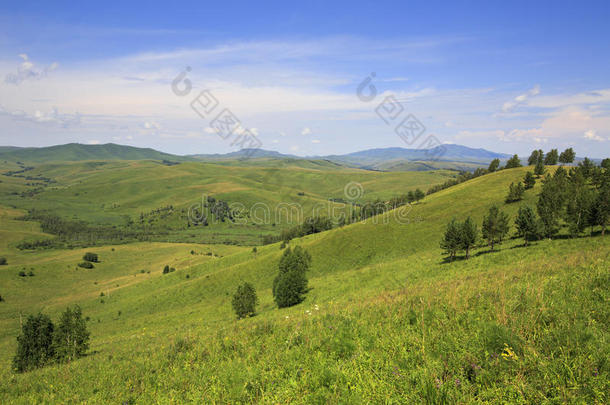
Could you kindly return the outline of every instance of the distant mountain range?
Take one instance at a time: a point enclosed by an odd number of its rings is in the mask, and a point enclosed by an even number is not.
[[[431,149],[409,149],[396,147],[366,150],[340,155],[302,157],[261,149],[246,149],[225,154],[198,154],[182,156],[165,153],[152,149],[113,144],[89,145],[71,143],[69,144],[35,148],[23,148],[7,146],[0,146],[0,160],[20,161],[32,163],[42,163],[66,161],[103,160],[165,160],[174,162],[195,161],[221,161],[242,160],[248,158],[260,160],[271,159],[295,159],[324,160],[347,166],[373,170],[404,171],[446,168],[469,170],[488,165],[492,159],[506,160],[511,155],[452,144],[447,144]]]

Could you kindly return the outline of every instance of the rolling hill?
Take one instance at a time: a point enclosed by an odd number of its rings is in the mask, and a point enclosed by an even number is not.
[[[375,402],[443,403],[466,402],[572,402],[605,403],[608,391],[610,348],[607,341],[610,245],[604,237],[545,240],[524,248],[520,239],[509,239],[495,252],[479,246],[471,259],[444,263],[438,243],[448,220],[472,216],[479,225],[487,208],[496,203],[513,218],[519,205],[532,205],[541,184],[527,191],[521,204],[505,204],[503,200],[509,184],[522,178],[527,167],[491,173],[432,194],[407,210],[403,208],[347,226],[291,241],[290,246],[300,245],[312,254],[309,292],[304,303],[288,309],[276,310],[270,292],[282,251],[278,244],[259,247],[257,252],[236,247],[209,257],[207,251],[216,253],[217,245],[139,244],[95,248],[103,261],[92,270],[76,270],[75,264],[86,250],[18,252],[7,243],[0,251],[10,262],[0,270],[4,301],[0,306],[0,394],[14,402],[190,402]],[[20,375],[8,371],[19,327],[19,314],[42,310],[54,317],[70,303],[81,304],[92,334],[91,355],[69,364],[51,366]],[[231,294],[243,280],[255,285],[261,302],[256,317],[236,321],[230,307]],[[15,275],[20,268],[33,269],[35,277],[20,278]],[[176,263],[177,272],[163,276],[161,266]]]

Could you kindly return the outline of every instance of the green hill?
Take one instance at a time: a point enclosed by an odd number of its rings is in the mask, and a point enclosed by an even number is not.
[[[40,163],[74,161],[97,160],[166,160],[175,162],[193,160],[192,158],[184,157],[161,152],[148,148],[140,148],[110,143],[101,145],[87,145],[75,143],[37,148],[6,148],[0,149],[0,160],[20,161],[28,163]]]
[[[103,261],[92,270],[75,269],[75,264],[86,250],[18,252],[9,243],[0,247],[9,264],[0,269],[3,301],[0,305],[0,394],[10,402],[248,402],[347,403],[566,402],[607,403],[610,349],[607,341],[610,244],[607,236],[539,241],[526,249],[518,239],[509,239],[493,254],[485,247],[478,248],[471,259],[444,264],[438,243],[448,220],[472,216],[479,225],[488,207],[496,203],[513,218],[519,205],[533,205],[540,185],[526,192],[523,202],[508,205],[503,202],[509,184],[522,178],[527,168],[518,168],[482,176],[426,197],[407,211],[402,208],[368,220],[291,241],[290,246],[301,245],[311,253],[310,290],[304,303],[281,311],[274,307],[270,289],[282,251],[277,244],[259,247],[257,252],[237,247],[212,245],[138,244],[94,248]],[[92,334],[91,355],[70,364],[51,366],[24,374],[14,374],[8,369],[19,329],[19,314],[42,310],[55,318],[70,303],[81,304]],[[230,306],[231,294],[242,280],[254,284],[260,299],[257,316],[236,322]],[[161,269],[164,264],[174,264],[178,271],[163,276]],[[35,277],[17,277],[17,271],[33,268]],[[8,223],[12,213],[6,212],[0,227]]]

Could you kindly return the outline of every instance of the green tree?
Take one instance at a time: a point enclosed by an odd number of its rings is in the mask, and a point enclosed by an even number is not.
[[[572,148],[568,148],[559,155],[559,162],[565,164],[571,163],[574,161],[575,157],[575,153],[573,149]]]
[[[469,257],[470,250],[475,244],[477,239],[478,233],[478,229],[476,225],[469,216],[461,225],[460,236],[460,249],[465,251],[466,259],[470,258]]]
[[[409,191],[407,194],[407,201],[410,203],[415,201],[415,195],[413,191]]]
[[[88,252],[83,256],[83,260],[90,262],[93,262],[97,263],[99,259],[97,254],[95,253]]]
[[[488,168],[488,172],[494,172],[498,170],[500,164],[500,160],[497,158],[496,158],[491,161],[489,166]]]
[[[424,198],[425,196],[424,192],[418,188],[417,188],[414,193],[415,201],[418,201]]]
[[[578,166],[579,170],[581,170],[584,177],[586,178],[590,178],[594,172],[595,166],[594,162],[589,159],[589,158],[585,157],[583,161],[579,162]]]
[[[62,314],[53,335],[53,345],[56,357],[60,361],[71,361],[84,356],[89,347],[89,343],[90,334],[86,327],[86,321],[83,319],[80,307],[78,305],[67,308]]]
[[[309,269],[311,264],[311,256],[303,249],[299,245],[292,250],[290,247],[285,250],[279,262],[279,272],[274,280],[272,290],[275,301],[279,308],[289,307],[298,304],[304,300],[304,296],[307,291],[307,280],[306,273]]]
[[[545,167],[543,162],[541,161],[543,160],[539,160],[536,164],[534,171],[534,174],[539,177],[545,174]]]
[[[547,153],[544,159],[544,164],[547,165],[556,165],[558,161],[558,150],[556,149],[552,149],[551,151]]]
[[[488,243],[493,251],[496,243],[500,244],[508,232],[509,230],[509,219],[507,215],[501,211],[495,205],[490,208],[488,214],[483,220],[482,227],[482,236]]]
[[[528,160],[528,164],[529,166],[536,165],[541,159],[540,160],[540,155],[538,150],[533,150]]]
[[[561,214],[565,199],[565,192],[567,188],[567,174],[560,166],[553,177],[547,175],[543,181],[542,188],[537,200],[537,209],[540,220],[542,230],[542,234],[546,237],[550,238],[558,232],[559,228],[558,220],[562,216]]]
[[[521,167],[522,166],[519,158],[517,154],[515,154],[508,160],[505,166],[506,169]]]
[[[440,247],[444,249],[444,253],[449,255],[449,257],[452,261],[455,258],[456,254],[460,249],[460,242],[461,226],[454,218],[448,224],[445,232],[443,238],[440,243]]]
[[[505,200],[506,203],[509,203],[519,201],[523,198],[524,190],[525,190],[523,184],[520,182],[516,183],[518,184],[511,183],[509,187],[509,192]]]
[[[163,274],[168,274],[170,271],[170,269],[169,265],[165,265],[163,269]]]
[[[18,372],[25,372],[45,365],[51,362],[54,358],[53,336],[54,326],[50,318],[46,315],[40,313],[37,315],[30,315],[22,327],[21,333],[17,340],[17,351],[13,361],[13,369]]]
[[[530,207],[527,206],[519,208],[518,214],[515,220],[515,224],[517,229],[517,233],[519,236],[524,238],[524,243],[526,247],[529,241],[538,239],[539,233],[539,226],[538,221],[534,212]]]
[[[606,172],[606,177],[600,186],[594,203],[591,209],[591,224],[600,226],[602,231],[602,236],[605,235],[605,231],[610,218],[610,173]]]
[[[523,183],[526,190],[534,187],[536,181],[534,176],[531,171],[530,173],[529,170],[525,175]]]
[[[244,318],[250,316],[254,316],[256,312],[256,306],[258,303],[258,298],[256,292],[254,288],[251,284],[246,282],[238,287],[233,297],[232,301],[232,305],[238,319]]]
[[[4,257],[0,257],[0,265],[7,265],[7,259]]]
[[[610,158],[606,158],[604,159],[603,159],[600,165],[603,168],[607,170],[610,170]]]

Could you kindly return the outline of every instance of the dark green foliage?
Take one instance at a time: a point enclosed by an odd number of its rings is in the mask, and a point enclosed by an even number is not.
[[[4,257],[0,257],[0,265],[7,265],[7,259]]]
[[[523,183],[526,190],[529,189],[533,188],[535,184],[535,178],[531,171],[530,173],[529,170],[525,175]]]
[[[478,230],[476,225],[469,216],[462,225],[460,235],[460,248],[465,251],[466,259],[468,259],[470,250],[476,242],[478,234]]]
[[[530,207],[526,206],[524,207],[520,207],[518,213],[515,223],[517,229],[517,233],[519,236],[524,238],[524,242],[527,247],[528,242],[533,240],[537,240],[539,236],[540,230],[539,223],[533,210]]]
[[[410,203],[415,201],[415,193],[413,191],[409,191],[407,194],[407,201]]]
[[[578,163],[578,167],[582,172],[582,173],[585,178],[590,178],[592,175],[594,171],[595,166],[594,162],[589,159],[589,158],[585,157],[583,161]]]
[[[551,151],[547,153],[544,159],[544,164],[547,165],[556,165],[558,161],[558,150],[556,149],[552,149]]]
[[[253,247],[252,252],[253,253],[257,253],[257,247]]]
[[[568,148],[560,154],[558,159],[560,163],[565,163],[563,164],[571,163],[574,161],[575,157],[576,156],[574,151],[572,148]]]
[[[22,270],[23,271],[19,271],[18,275],[21,277],[25,277],[27,276],[26,272]]]
[[[60,319],[53,335],[53,345],[56,357],[60,361],[71,361],[83,356],[89,348],[89,338],[90,334],[86,327],[86,322],[82,316],[81,308],[77,305],[72,308],[68,307],[65,312],[61,315]]]
[[[598,192],[594,202],[591,207],[590,220],[592,225],[596,225],[602,227],[602,235],[605,235],[605,231],[610,218],[610,169],[606,169],[604,178],[598,188]]]
[[[18,372],[25,372],[45,365],[53,361],[55,356],[53,342],[54,325],[49,317],[40,313],[37,316],[30,315],[22,327],[21,333],[17,340],[17,351],[13,361],[13,369]]]
[[[521,167],[522,166],[519,158],[517,154],[515,154],[508,160],[505,166],[506,169]]]
[[[99,259],[98,260],[98,255],[95,253],[88,252],[83,256],[83,260],[90,262],[97,263]]]
[[[283,241],[282,242],[280,245],[280,250],[284,249],[285,247],[286,249],[286,243],[287,242]]]
[[[303,249],[299,245],[292,250],[288,247],[284,252],[279,263],[279,273],[274,280],[272,290],[275,301],[279,308],[288,307],[298,304],[304,300],[304,295],[307,291],[307,280],[306,273],[309,269],[311,262],[311,256]]]
[[[500,164],[500,160],[497,158],[491,161],[489,166],[488,168],[488,172],[494,172],[498,170]]]
[[[233,297],[232,301],[232,305],[235,312],[238,318],[239,319],[255,315],[256,311],[256,307],[258,300],[255,289],[251,284],[246,282],[238,287]]]
[[[549,238],[556,234],[559,229],[558,221],[561,216],[562,211],[565,200],[565,194],[568,184],[567,174],[560,166],[553,177],[547,176],[543,181],[542,189],[539,195],[537,206],[538,214],[540,218],[543,235]]]
[[[165,265],[163,269],[163,274],[166,274],[170,272],[170,268],[169,265]]]
[[[462,171],[455,179],[448,180],[442,184],[438,184],[431,187],[427,190],[426,194],[428,195],[458,184],[462,183],[466,181],[483,175],[488,173],[486,169],[478,168],[473,172]]]
[[[5,301],[3,297],[0,295],[0,302],[4,302]]]
[[[491,206],[487,216],[483,218],[482,228],[482,236],[487,241],[493,251],[496,243],[501,243],[503,239],[509,231],[509,220],[508,215],[499,210],[496,206]]]
[[[424,198],[425,196],[425,194],[418,188],[417,188],[414,193],[415,202],[416,201],[418,201]]]
[[[170,272],[174,272],[177,270],[173,267],[170,267],[169,272],[172,273]]]
[[[91,262],[85,261],[84,262],[78,263],[78,265],[79,267],[89,269],[94,268],[94,266]]]
[[[539,160],[536,164],[534,171],[534,174],[539,177],[543,175],[545,173],[545,169],[544,164],[542,160]]]
[[[604,159],[603,159],[600,165],[603,168],[607,170],[610,170],[610,158],[606,158]]]
[[[461,225],[454,218],[447,226],[443,239],[441,240],[440,247],[444,249],[444,253],[449,255],[450,259],[453,260],[460,249],[460,239]]]
[[[282,230],[279,236],[273,235],[265,235],[262,239],[263,244],[268,244],[277,242],[281,240],[282,241],[287,242],[294,238],[295,238],[332,229],[332,222],[328,217],[307,217],[302,224],[286,229]]]
[[[35,275],[33,271],[30,270],[28,273],[28,276],[33,277]]]
[[[533,150],[528,160],[528,166],[535,165],[539,162],[543,161],[544,157],[540,155],[542,151],[537,150]]]
[[[519,201],[523,198],[524,191],[525,189],[522,183],[518,182],[517,184],[511,183],[509,187],[509,192],[505,200],[506,203],[509,203]]]

